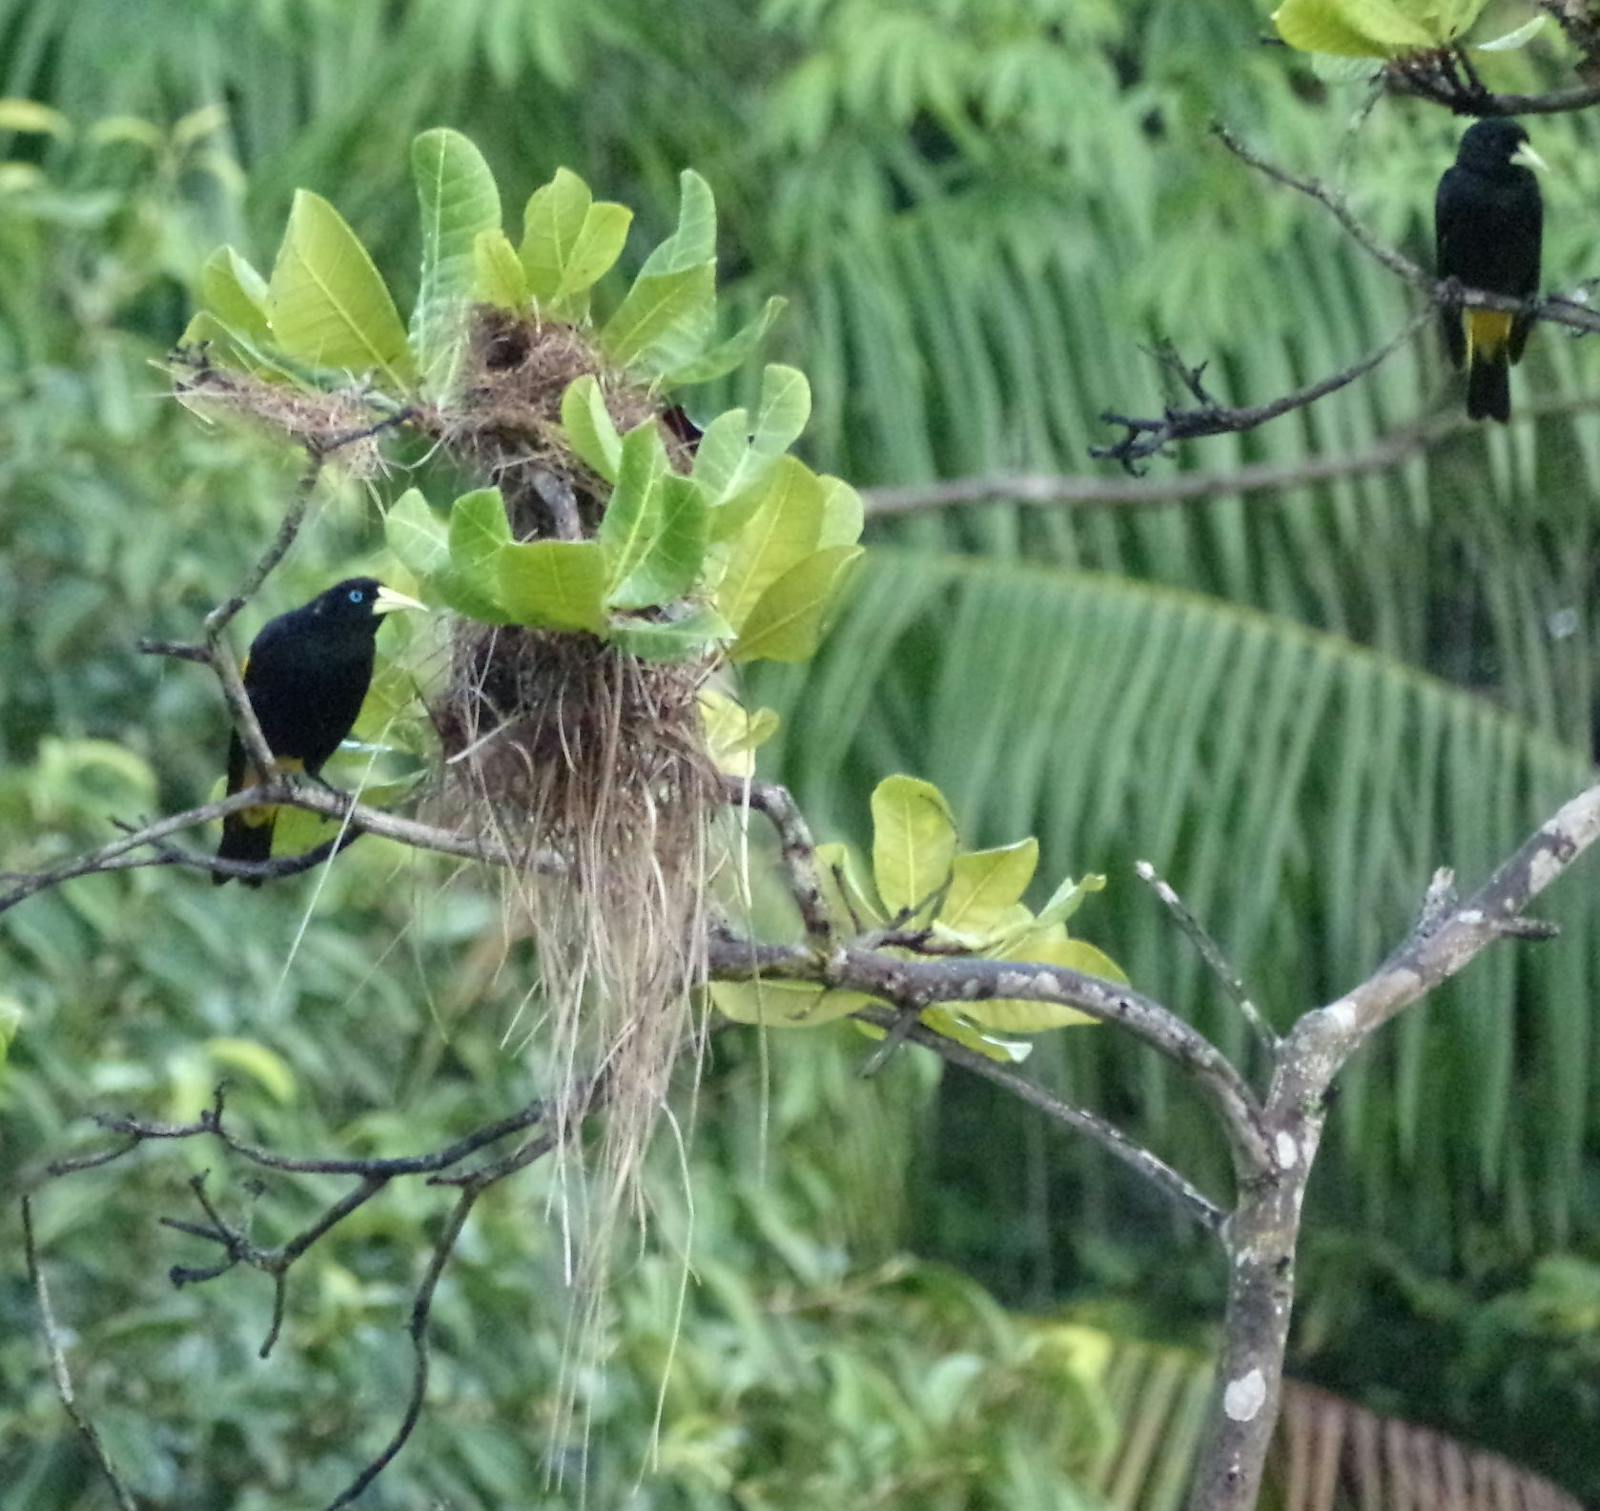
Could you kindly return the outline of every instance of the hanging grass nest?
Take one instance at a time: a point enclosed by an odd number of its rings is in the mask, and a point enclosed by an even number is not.
[[[556,1101],[574,1116],[603,1080],[608,1111],[602,1159],[613,1198],[630,1188],[704,979],[706,869],[722,779],[708,746],[706,680],[718,666],[760,659],[803,660],[814,651],[860,550],[861,499],[841,480],[820,476],[788,453],[809,418],[810,390],[798,370],[768,364],[753,405],[708,418],[703,433],[676,422],[666,390],[720,377],[747,362],[781,305],[773,299],[740,331],[717,341],[715,205],[704,179],[684,172],[678,222],[602,322],[591,315],[591,293],[621,255],[632,215],[562,169],[527,202],[518,246],[502,230],[499,193],[483,159],[464,137],[442,129],[419,136],[412,154],[425,235],[419,297],[406,325],[360,241],[328,202],[299,193],[269,279],[227,247],[207,261],[187,345],[201,345],[229,405],[311,441],[359,416],[408,427],[477,487],[450,500],[409,489],[385,510],[385,538],[395,560],[388,572],[446,615],[444,671],[422,664],[387,669],[389,686],[420,682],[440,749],[437,813],[515,858],[501,876],[513,931],[532,934],[542,974],[524,1030],[543,1036],[561,1072]]]

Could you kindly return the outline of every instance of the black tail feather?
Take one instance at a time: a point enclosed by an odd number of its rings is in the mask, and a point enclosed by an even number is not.
[[[217,851],[217,858],[245,862],[263,862],[271,858],[273,827],[271,820],[253,825],[245,822],[243,814],[232,814],[225,818],[222,839]],[[261,885],[261,878],[240,878],[246,887],[256,888]],[[213,872],[213,884],[220,885],[234,878]]]
[[[1490,418],[1505,423],[1510,417],[1509,365],[1506,352],[1502,350],[1492,357],[1475,352],[1468,367],[1467,414],[1470,419]]]

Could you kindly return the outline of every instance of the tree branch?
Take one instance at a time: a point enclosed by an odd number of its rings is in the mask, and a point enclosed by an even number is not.
[[[1058,1123],[1090,1138],[1148,1180],[1186,1215],[1212,1233],[1219,1233],[1227,1214],[1175,1170],[1100,1116],[1072,1106],[1014,1070],[918,1023],[915,1014],[883,1008],[864,1008],[851,1016],[890,1031],[903,1027],[905,1039],[935,1053],[942,1059],[999,1086]]]

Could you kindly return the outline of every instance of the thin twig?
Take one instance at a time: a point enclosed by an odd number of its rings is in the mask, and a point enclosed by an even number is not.
[[[1014,1070],[918,1023],[914,1014],[883,1008],[864,1008],[852,1016],[893,1032],[904,1026],[903,1038],[928,1049],[941,1058],[999,1086],[1059,1124],[1087,1136],[1142,1175],[1186,1214],[1214,1234],[1220,1231],[1226,1213],[1176,1171],[1103,1118],[1067,1103]]]
[[[1259,1043],[1270,1055],[1275,1053],[1279,1043],[1279,1037],[1249,996],[1240,974],[1198,918],[1169,883],[1159,876],[1150,862],[1141,859],[1135,863],[1135,873],[1151,888],[1221,985],[1226,996],[1246,1020]]]
[[[21,1215],[26,1269],[38,1304],[41,1331],[58,1396],[65,1410],[104,1476],[121,1511],[138,1511],[136,1500],[124,1484],[111,1460],[96,1428],[77,1398],[66,1360],[63,1339],[53,1311],[46,1280],[39,1259],[32,1219],[32,1198],[26,1194],[21,1197]]]

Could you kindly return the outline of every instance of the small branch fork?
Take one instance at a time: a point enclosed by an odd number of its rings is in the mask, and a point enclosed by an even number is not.
[[[1299,178],[1261,156],[1224,127],[1216,126],[1213,133],[1233,155],[1269,178],[1321,204],[1367,254],[1427,296],[1428,303],[1380,347],[1336,373],[1261,405],[1232,407],[1217,403],[1199,381],[1204,366],[1189,369],[1167,347],[1155,353],[1164,370],[1176,377],[1197,403],[1187,408],[1168,406],[1159,417],[1139,417],[1108,411],[1101,416],[1105,423],[1123,428],[1121,440],[1090,448],[1092,457],[1119,462],[1130,475],[1141,476],[1141,463],[1179,441],[1249,430],[1314,403],[1371,372],[1408,341],[1431,319],[1435,308],[1481,308],[1522,314],[1585,334],[1600,331],[1600,314],[1581,299],[1552,294],[1527,300],[1462,287],[1456,280],[1438,280],[1404,255],[1380,242],[1353,214],[1343,196],[1318,180]]]

